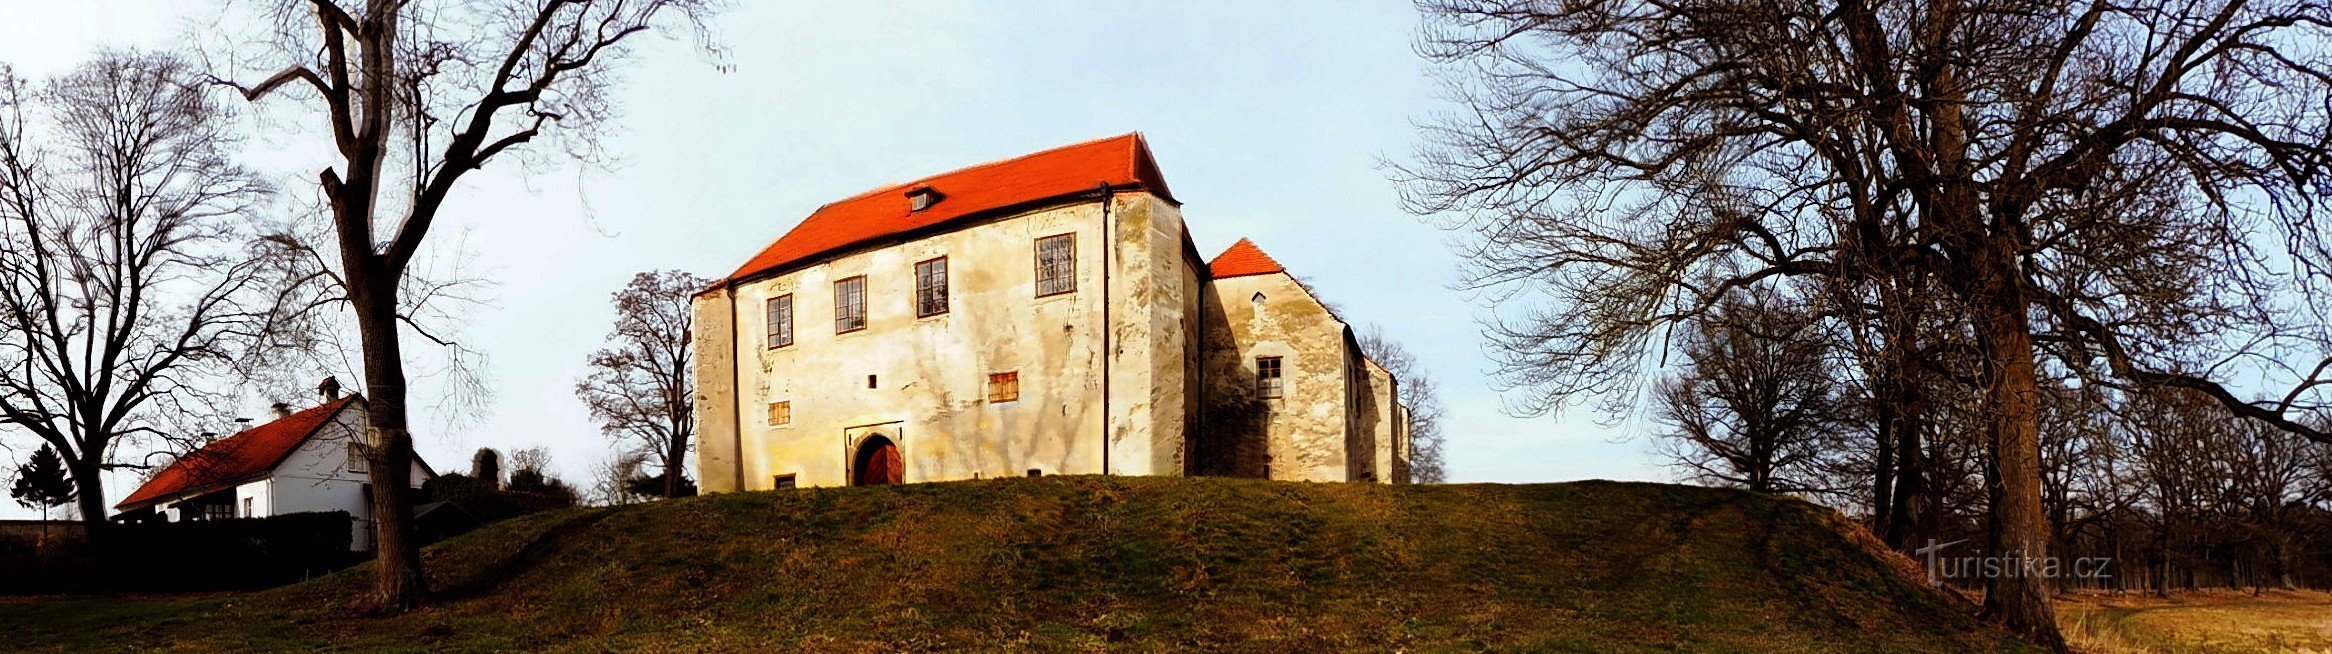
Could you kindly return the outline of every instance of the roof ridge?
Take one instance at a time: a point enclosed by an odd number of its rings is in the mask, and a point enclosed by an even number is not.
[[[1096,138],[974,164],[905,181],[878,186],[856,194],[820,205],[820,209],[847,202],[881,194],[888,191],[909,188],[919,184],[926,184],[938,178],[1020,161],[1075,148],[1086,147],[1130,137],[1129,158],[1126,173],[1131,176],[1138,167],[1131,157],[1140,153],[1143,139],[1139,130],[1122,134]]]
[[[728,284],[847,247],[1016,206],[1082,196],[1100,187],[1143,190],[1172,203],[1173,199],[1140,131],[1085,140],[885,185],[819,206],[721,281]],[[930,206],[917,207],[900,191],[924,187],[934,188],[951,199]]]

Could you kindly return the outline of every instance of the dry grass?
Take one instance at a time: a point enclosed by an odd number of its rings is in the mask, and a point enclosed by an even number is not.
[[[386,619],[353,612],[347,600],[362,593],[368,568],[267,592],[200,598],[0,600],[0,649],[54,652],[351,650],[374,651],[1160,651],[1333,652],[1374,651],[1751,652],[1757,653],[2030,651],[2028,647],[1976,619],[1969,604],[1931,591],[1823,508],[1736,491],[1612,482],[1411,487],[1208,479],[1049,477],[886,487],[733,494],[623,508],[564,511],[509,521],[425,552],[439,598],[426,610]]]
[[[2166,600],[2143,594],[2081,594],[2059,603],[2060,623],[2078,650],[2092,654],[2209,654],[2257,652],[2332,653],[2332,593],[2272,591],[2257,596],[2242,592],[2182,593]]]

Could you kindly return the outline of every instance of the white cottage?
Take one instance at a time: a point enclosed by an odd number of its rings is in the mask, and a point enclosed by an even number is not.
[[[351,547],[362,552],[371,549],[371,486],[368,470],[365,402],[360,395],[339,396],[336,383],[327,383],[321,405],[295,412],[279,403],[275,420],[212,443],[180,458],[118,504],[117,519],[199,520],[264,517],[301,512],[345,512],[353,518]],[[435,473],[416,455],[410,477],[412,488],[418,488]]]

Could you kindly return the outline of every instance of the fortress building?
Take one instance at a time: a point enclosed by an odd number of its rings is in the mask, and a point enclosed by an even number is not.
[[[1271,257],[1245,239],[1207,263],[1193,245],[1179,207],[1140,134],[1131,134],[1052,149],[867,192],[823,206],[694,301],[699,479],[706,492],[951,480],[1040,474],[1229,475],[1312,481],[1406,482],[1409,442],[1393,376],[1361,354],[1352,330]]]

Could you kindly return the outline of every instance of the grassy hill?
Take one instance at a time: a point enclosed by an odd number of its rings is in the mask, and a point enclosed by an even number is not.
[[[1733,491],[1634,483],[1401,487],[1214,479],[1050,477],[884,487],[735,494],[620,508],[563,511],[502,523],[430,549],[424,554],[440,599],[428,610],[393,618],[362,617],[347,606],[367,580],[367,568],[269,592],[211,597],[0,600],[0,647],[64,652],[167,648],[210,651],[334,648],[428,650],[1170,651],[1194,648],[1235,651],[1435,650],[1841,652],[2025,651],[2024,646],[1969,616],[1973,609],[1917,585],[1909,560],[1874,555],[1876,544],[1814,506]]]

